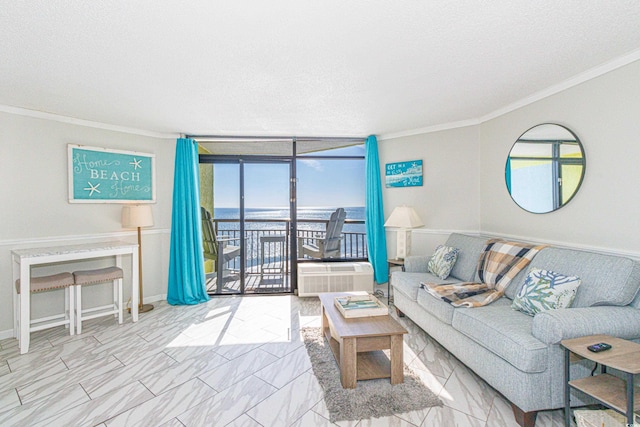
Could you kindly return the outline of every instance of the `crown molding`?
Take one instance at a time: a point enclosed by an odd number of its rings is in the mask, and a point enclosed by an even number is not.
[[[604,63],[572,77],[564,81],[537,92],[513,103],[477,118],[441,124],[420,128],[378,135],[378,140],[382,141],[405,137],[431,133],[478,125],[578,85],[632,63],[640,59],[640,48],[625,55]],[[82,126],[162,139],[178,139],[182,133],[165,133],[116,125],[81,119],[40,111],[5,105],[0,105],[0,112],[54,121]]]
[[[449,130],[477,125],[481,123],[477,118],[468,120],[453,122],[442,124],[421,128],[398,132],[378,135],[377,140],[387,140],[423,134],[433,133],[435,132]]]
[[[607,62],[576,75],[564,81],[535,93],[527,97],[492,112],[479,118],[479,122],[483,123],[538,101],[556,94],[583,83],[640,60],[640,48],[626,55]]]
[[[564,81],[544,89],[506,106],[478,118],[410,130],[399,132],[379,135],[378,140],[386,140],[453,129],[470,126],[475,126],[509,113],[583,83],[640,60],[640,48],[630,53],[607,62],[576,75]]]
[[[4,105],[0,105],[0,112],[17,115],[53,121],[69,124],[124,133],[163,139],[176,139],[181,135],[178,133],[165,133],[116,125],[81,119],[46,112],[11,106]]]

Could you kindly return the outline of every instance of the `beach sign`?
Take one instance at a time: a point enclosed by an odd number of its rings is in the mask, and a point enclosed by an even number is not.
[[[124,203],[128,202],[151,203],[156,201],[155,186],[155,154],[91,147],[80,145],[68,144],[68,165],[69,203]]]
[[[421,159],[401,162],[391,163],[386,164],[385,171],[385,187],[402,187],[423,186],[423,163]]]

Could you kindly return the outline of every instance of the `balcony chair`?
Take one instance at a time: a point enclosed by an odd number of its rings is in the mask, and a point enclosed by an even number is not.
[[[239,240],[238,238],[224,238],[218,239],[216,235],[213,220],[211,214],[203,207],[201,207],[203,238],[203,254],[205,259],[214,260],[216,267],[217,286],[219,294],[222,290],[222,285],[224,277],[224,265],[234,258],[240,255],[241,246],[234,246],[227,243]],[[222,256],[217,255],[222,254]]]
[[[343,208],[339,208],[331,214],[325,233],[320,233],[314,237],[316,244],[304,244],[305,237],[298,238],[299,258],[308,257],[317,259],[336,258],[340,258],[340,249],[342,229],[346,218],[346,213]]]

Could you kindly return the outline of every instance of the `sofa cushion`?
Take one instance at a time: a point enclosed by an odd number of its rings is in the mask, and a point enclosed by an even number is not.
[[[452,322],[453,327],[471,339],[508,362],[519,370],[529,373],[543,372],[547,369],[548,357],[548,347],[531,334],[533,318],[518,311],[511,310],[509,299],[502,298],[489,305],[470,309],[459,308],[454,311]]]
[[[485,245],[487,239],[482,237],[464,235],[462,234],[452,233],[444,245],[459,249],[458,258],[451,271],[450,275],[458,281],[469,282],[474,282],[477,274],[477,265],[479,257]]]
[[[574,299],[581,280],[575,276],[568,276],[550,271],[538,269],[532,269],[525,280],[524,284],[514,299],[511,307],[532,316],[540,312],[552,309],[568,308]]]
[[[427,312],[446,324],[451,325],[453,314],[456,308],[441,299],[434,296],[422,289],[420,289],[417,294],[417,303]]]
[[[518,273],[511,281],[505,290],[505,296],[510,299],[513,300],[518,293],[521,289],[528,275],[530,268],[525,268]]]
[[[622,306],[630,304],[633,300],[638,290],[640,278],[640,271],[633,260],[623,257],[606,255],[575,250],[549,247],[542,250],[531,262],[530,269],[536,268],[556,271],[568,275],[580,277],[582,282],[571,307],[585,307],[603,305],[613,305]]]
[[[394,271],[391,276],[391,285],[394,289],[394,292],[400,292],[413,301],[416,301],[419,287],[421,282],[435,283],[440,284],[445,284],[454,283],[450,280],[443,280],[429,273],[413,273],[398,271]]]
[[[429,272],[444,280],[448,277],[458,257],[459,249],[452,247],[442,245],[438,245],[428,264],[428,268]]]

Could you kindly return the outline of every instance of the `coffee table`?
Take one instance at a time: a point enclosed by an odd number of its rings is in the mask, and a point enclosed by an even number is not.
[[[408,333],[397,321],[388,315],[356,318],[344,318],[334,304],[334,298],[339,296],[354,295],[366,295],[366,292],[343,292],[339,293],[323,293],[319,295],[322,308],[322,322],[323,332],[331,348],[340,369],[342,388],[356,388],[357,380],[363,380],[381,378],[390,378],[391,384],[398,384],[404,382],[403,363],[403,335]],[[380,350],[390,349],[390,357]]]

